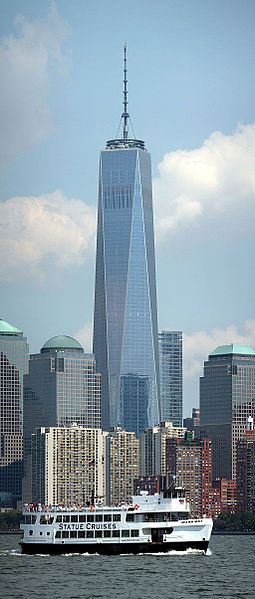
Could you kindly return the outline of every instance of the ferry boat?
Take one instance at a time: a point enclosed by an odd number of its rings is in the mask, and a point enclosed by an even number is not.
[[[189,549],[196,549],[206,552],[211,535],[213,523],[211,518],[204,517],[199,519],[190,518],[189,505],[181,488],[149,495],[146,491],[134,497],[132,504],[115,507],[108,507],[98,504],[94,504],[89,507],[68,509],[64,507],[56,506],[47,510],[36,505],[23,511],[23,521],[21,528],[24,534],[21,543],[22,554],[52,554],[75,553],[103,554],[107,555],[167,552],[174,550],[181,551]]]

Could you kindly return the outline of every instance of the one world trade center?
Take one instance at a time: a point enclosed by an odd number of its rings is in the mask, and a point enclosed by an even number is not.
[[[130,119],[128,111],[127,68],[126,47],[124,45],[123,110],[121,121],[121,133],[114,139],[107,141],[106,148],[100,154],[97,243],[93,350],[96,356],[97,370],[102,376],[102,426],[106,431],[115,426],[121,426],[140,435],[146,427],[155,425],[160,421],[158,338],[154,239],[150,153],[146,150],[144,141],[129,136]]]

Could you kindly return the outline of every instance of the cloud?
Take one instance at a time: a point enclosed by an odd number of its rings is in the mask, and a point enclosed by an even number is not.
[[[68,26],[58,14],[55,6],[53,3],[48,14],[45,18],[39,18],[33,21],[29,21],[22,16],[17,16],[14,22],[16,33],[3,38],[0,48],[0,76],[1,84],[0,107],[0,125],[2,142],[0,146],[0,166],[5,165],[12,159],[49,135],[53,128],[53,124],[48,101],[51,77],[56,75],[56,71],[62,71],[66,61],[63,51],[63,45],[68,33]]]
[[[94,245],[96,229],[96,211],[78,199],[67,199],[60,190],[37,197],[14,197],[0,204],[0,281],[11,281],[21,277],[38,277],[42,276],[46,267],[69,267],[75,264],[82,264],[88,256],[94,255]]]
[[[208,356],[217,346],[232,343],[239,343],[249,345],[255,348],[255,320],[249,320],[244,323],[243,332],[239,332],[236,326],[232,324],[224,329],[216,328],[208,333],[204,331],[197,331],[190,335],[186,334],[184,336],[184,377],[188,379],[202,375],[203,364],[206,359],[207,361]]]
[[[179,150],[166,154],[159,166],[159,177],[154,180],[155,214],[157,237],[159,241],[181,233],[189,227],[190,234],[195,225],[206,228],[216,221],[216,226],[225,226],[227,221],[229,230],[241,233],[239,225],[239,218],[246,218],[246,226],[250,226],[250,219],[255,217],[255,124],[249,125],[239,125],[233,135],[225,135],[220,132],[213,132],[200,148],[189,150]]]

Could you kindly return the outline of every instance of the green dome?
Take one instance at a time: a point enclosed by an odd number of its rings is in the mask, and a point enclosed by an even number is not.
[[[51,338],[44,344],[41,351],[60,350],[62,351],[67,350],[83,351],[83,349],[81,345],[77,340],[70,336],[66,335],[59,335]]]
[[[1,334],[6,335],[13,335],[22,334],[22,332],[16,327],[7,322],[2,319],[0,319],[0,336]]]
[[[219,346],[209,355],[213,356],[224,355],[230,354],[241,355],[254,355],[255,357],[255,349],[247,345],[246,345],[235,343],[231,344],[230,344]]]

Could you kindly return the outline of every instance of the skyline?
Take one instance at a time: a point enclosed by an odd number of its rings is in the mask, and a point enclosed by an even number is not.
[[[193,405],[198,406],[198,378],[202,373],[202,363],[217,345],[239,341],[255,346],[254,285],[252,275],[254,244],[253,238],[255,197],[254,38],[255,7],[252,2],[204,2],[198,1],[147,3],[129,3],[136,16],[127,17],[123,31],[123,8],[113,0],[106,9],[102,2],[96,2],[92,9],[78,0],[74,7],[64,0],[51,6],[25,0],[2,6],[0,60],[0,69],[3,85],[0,114],[4,142],[1,147],[0,250],[1,317],[21,329],[29,340],[31,352],[37,353],[48,338],[58,334],[72,334],[89,351],[93,308],[97,188],[99,151],[117,130],[122,98],[122,42],[127,39],[129,58],[130,111],[136,136],[143,139],[152,156],[154,187],[154,215],[157,240],[157,269],[159,329],[184,330],[184,416],[188,416]]]

